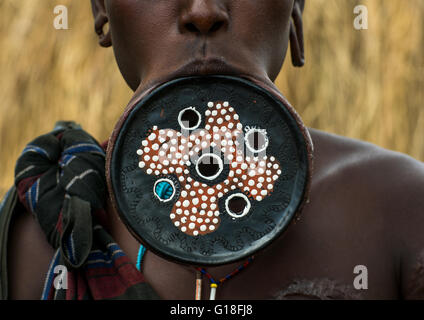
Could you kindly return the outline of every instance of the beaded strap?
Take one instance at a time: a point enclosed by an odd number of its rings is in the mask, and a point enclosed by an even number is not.
[[[211,290],[210,295],[210,300],[215,300],[217,287],[224,283],[224,282],[229,280],[246,268],[254,259],[254,256],[248,258],[245,262],[230,273],[228,274],[224,277],[217,281],[213,278],[211,274],[207,272],[204,268],[199,268],[201,267],[196,268],[197,272],[201,274],[206,276],[209,280],[211,284],[210,285]],[[201,288],[201,279],[200,282],[200,286],[199,283],[199,277],[196,277],[196,295],[195,295],[197,300],[200,300],[201,294],[200,292]]]
[[[141,270],[141,263],[143,258],[146,251],[146,248],[142,245],[141,244],[138,252],[136,267],[140,272]]]

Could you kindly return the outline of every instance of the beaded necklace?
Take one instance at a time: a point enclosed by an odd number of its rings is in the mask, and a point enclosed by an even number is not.
[[[211,291],[210,292],[210,300],[215,300],[217,287],[222,285],[225,281],[229,280],[246,268],[254,259],[254,256],[247,259],[244,263],[228,274],[224,277],[217,281],[203,268],[196,268],[197,273],[196,274],[196,288],[195,299],[200,301],[201,297],[201,293],[202,275],[205,275],[209,279]]]
[[[254,259],[254,256],[250,256],[244,263],[228,274],[224,277],[217,281],[213,278],[211,274],[207,272],[204,268],[197,267],[196,270],[195,300],[201,300],[202,280],[202,276],[205,275],[208,279],[210,283],[210,300],[215,300],[216,295],[216,291],[218,287],[228,280],[229,280],[246,268]],[[146,248],[141,244],[138,252],[136,268],[141,272],[141,262],[146,251]]]

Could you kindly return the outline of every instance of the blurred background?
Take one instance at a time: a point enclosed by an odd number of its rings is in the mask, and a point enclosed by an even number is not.
[[[301,116],[308,126],[353,138],[365,140],[383,147],[405,153],[424,161],[424,0],[306,0],[304,18],[305,28],[306,66],[300,69],[292,68],[289,55],[276,83]],[[75,120],[100,141],[107,139],[132,94],[120,74],[114,60],[112,49],[103,49],[98,46],[91,12],[90,1],[60,0],[0,0],[0,198],[13,183],[15,161],[26,144],[37,136],[51,130],[57,120]],[[53,26],[54,15],[53,10],[56,5],[67,5],[69,18],[69,30],[56,30]],[[368,30],[355,30],[353,26],[354,15],[353,10],[358,3],[368,6]]]

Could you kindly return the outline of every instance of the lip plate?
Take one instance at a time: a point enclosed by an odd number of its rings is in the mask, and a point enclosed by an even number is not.
[[[286,106],[284,100],[261,87],[249,81],[243,79],[225,76],[213,76],[209,77],[190,77],[175,79],[158,87],[153,90],[130,109],[124,122],[120,121],[110,141],[107,159],[107,177],[108,185],[112,200],[112,203],[123,221],[133,236],[146,246],[150,250],[163,257],[170,260],[185,264],[209,266],[225,264],[242,260],[267,246],[282,234],[291,223],[298,209],[302,207],[307,197],[307,192],[310,182],[310,173],[311,169],[309,161],[309,153],[310,149],[301,129],[299,131],[298,119],[295,119]],[[120,173],[111,164],[117,161],[117,155],[116,151],[122,143],[123,136],[122,132],[125,132],[138,111],[146,104],[148,104],[150,99],[166,89],[188,81],[217,81],[215,82],[236,81],[241,85],[253,88],[258,92],[269,99],[271,99],[279,105],[278,111],[282,112],[292,128],[298,149],[300,160],[299,172],[296,175],[293,188],[292,197],[288,206],[284,211],[284,216],[277,224],[273,231],[263,237],[263,241],[252,241],[250,249],[236,254],[227,250],[227,254],[220,254],[204,259],[200,256],[186,255],[182,256],[169,251],[166,247],[160,249],[154,244],[155,240],[151,237],[142,235],[134,229],[134,222],[121,210],[125,205],[115,191],[120,189],[118,184]]]

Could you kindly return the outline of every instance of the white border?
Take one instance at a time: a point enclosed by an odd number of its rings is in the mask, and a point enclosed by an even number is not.
[[[178,116],[178,122],[182,129],[187,130],[193,130],[197,129],[200,125],[202,120],[202,118],[201,114],[197,111],[195,107],[190,107],[186,108],[181,111],[180,112]],[[185,127],[181,121],[182,115],[186,110],[191,110],[195,112],[198,115],[199,119],[197,124],[193,127]]]
[[[175,185],[173,181],[169,179],[163,178],[161,178],[156,181],[153,188],[153,192],[155,196],[160,200],[158,201],[164,202],[168,202],[172,200],[174,198],[176,191]],[[166,182],[170,183],[170,184],[173,188],[173,192],[171,197],[170,198],[165,200],[160,198],[157,194],[156,191],[156,187],[159,182]]]
[[[260,153],[266,150],[269,144],[269,139],[267,133],[265,129],[252,128],[248,130],[248,131],[244,136],[244,138],[246,146],[251,152],[256,153]],[[265,136],[265,144],[262,148],[257,150],[252,147],[249,142],[248,137],[251,134],[255,134],[253,133],[258,132]]]
[[[224,167],[222,159],[218,156],[213,153],[203,153],[198,159],[195,166],[197,174],[204,179],[209,180],[213,180],[219,176],[222,172]],[[209,156],[214,158],[218,160],[219,169],[217,173],[213,176],[209,177],[207,177],[201,174],[199,170],[198,165],[202,158],[207,157],[205,156]]]
[[[245,194],[241,193],[237,193],[230,195],[225,201],[225,207],[228,214],[234,218],[238,218],[236,219],[243,217],[248,214],[249,210],[250,212],[251,204],[249,199]],[[237,197],[235,196],[244,198],[247,204],[245,208],[241,214],[237,215],[234,213],[232,213],[228,206],[228,201],[235,197]]]

